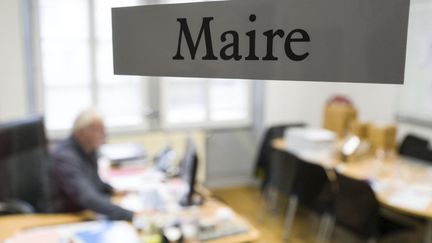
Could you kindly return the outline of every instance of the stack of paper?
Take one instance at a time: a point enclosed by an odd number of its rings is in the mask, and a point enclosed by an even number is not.
[[[284,132],[284,137],[288,150],[296,154],[303,154],[318,153],[322,156],[324,154],[329,154],[333,153],[335,144],[336,134],[328,130],[323,129],[309,128],[289,128]]]
[[[426,193],[421,192],[414,190],[406,189],[405,189],[397,191],[390,196],[389,201],[392,204],[400,207],[418,211],[423,211],[427,209],[432,201],[431,195]]]

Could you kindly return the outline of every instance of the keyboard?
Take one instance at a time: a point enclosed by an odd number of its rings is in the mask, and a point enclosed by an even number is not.
[[[200,241],[207,241],[225,237],[231,236],[248,232],[248,228],[245,226],[241,224],[233,222],[229,222],[223,224],[212,227],[208,229],[204,229],[199,231],[198,237]]]

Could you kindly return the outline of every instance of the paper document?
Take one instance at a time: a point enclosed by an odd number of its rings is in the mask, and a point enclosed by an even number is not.
[[[107,243],[115,243],[119,242],[130,243],[139,243],[140,241],[139,237],[136,231],[129,223],[121,221],[94,221],[90,222],[86,222],[70,224],[48,226],[26,230],[6,240],[9,243],[24,243],[33,242],[56,243],[60,242],[77,243],[85,243],[89,242],[96,243],[100,242]]]
[[[389,202],[394,205],[397,206],[413,210],[422,211],[426,210],[429,206],[432,201],[432,199],[431,195],[414,190],[405,189],[405,190],[398,191],[391,195],[389,199]]]
[[[147,155],[145,151],[142,146],[138,144],[129,143],[126,143],[122,144],[107,144],[103,145],[101,149],[101,153],[110,160],[113,161],[119,161],[136,159],[141,158],[146,158]]]

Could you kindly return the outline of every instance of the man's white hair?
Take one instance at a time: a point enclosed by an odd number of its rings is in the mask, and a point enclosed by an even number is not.
[[[84,128],[86,128],[90,126],[96,121],[103,121],[103,118],[99,111],[94,108],[92,108],[81,111],[76,118],[73,125],[72,132],[75,133],[80,130]]]

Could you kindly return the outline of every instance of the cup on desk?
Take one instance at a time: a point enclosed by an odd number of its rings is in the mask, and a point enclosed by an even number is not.
[[[162,243],[183,243],[183,237],[182,232],[180,228],[176,226],[168,226],[170,227],[165,227],[162,231],[162,236],[163,234],[162,240],[163,238]]]

